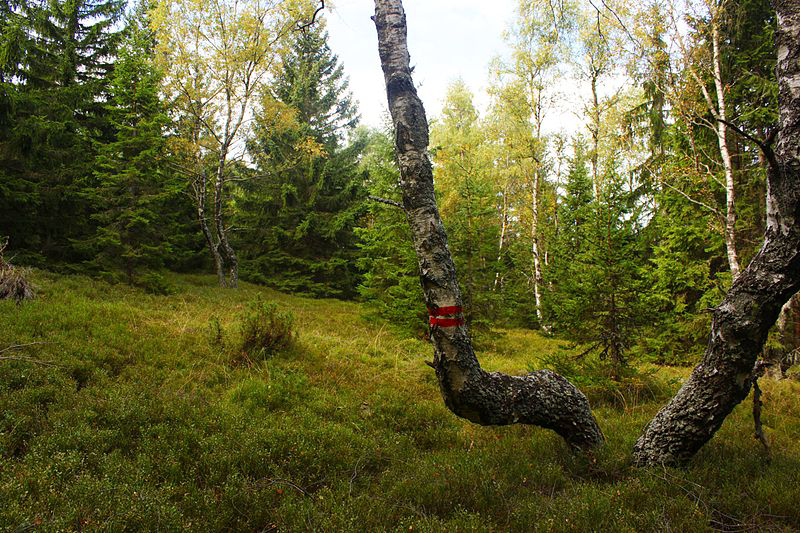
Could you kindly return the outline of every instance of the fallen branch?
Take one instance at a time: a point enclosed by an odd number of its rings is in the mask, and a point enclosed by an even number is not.
[[[276,485],[284,485],[289,487],[297,491],[305,496],[309,496],[308,492],[301,487],[295,483],[289,480],[283,479],[278,479],[264,478],[254,483],[255,486],[263,486],[261,487]]]
[[[0,349],[0,354],[13,350],[26,348],[32,346],[38,345],[49,344],[48,342],[33,342],[29,343],[7,346],[6,348]]]
[[[0,356],[0,361],[18,361],[41,365],[43,366],[56,367],[60,366],[60,365],[50,362],[31,358],[22,356]]]
[[[61,365],[50,362],[23,356],[4,356],[0,355],[0,361],[16,361],[27,362],[33,364],[38,364],[44,366],[49,366],[56,367]],[[30,343],[11,345],[0,350],[0,354],[2,354],[14,350],[18,350],[37,345],[50,344],[47,342],[32,342]]]

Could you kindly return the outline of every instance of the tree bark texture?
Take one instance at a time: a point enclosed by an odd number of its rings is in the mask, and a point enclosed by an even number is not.
[[[590,160],[591,161],[592,175],[593,195],[594,199],[598,199],[600,191],[598,171],[599,159],[600,110],[597,86],[597,82],[600,74],[598,69],[596,69],[592,62],[591,69],[591,80],[592,104],[591,113],[592,121],[589,127],[592,139],[592,150]]]
[[[784,304],[800,287],[800,3],[795,0],[773,0],[778,20],[776,39],[780,110],[778,142],[774,152],[768,148],[768,223],[763,246],[747,268],[736,279],[726,298],[714,311],[710,339],[703,359],[670,403],[659,412],[646,428],[634,447],[634,459],[640,465],[683,462],[689,458],[714,435],[732,409],[748,395],[751,386],[754,363],[764,344],[769,329],[775,322]]]
[[[502,195],[503,200],[501,233],[499,240],[497,260],[498,268],[496,271],[493,289],[496,292],[501,285],[502,279],[500,274],[499,265],[501,264],[505,242],[506,234],[506,230],[508,222],[508,199],[509,187],[506,183]]]
[[[227,287],[232,288],[238,288],[238,259],[228,239],[228,231],[225,225],[223,214],[223,198],[225,186],[225,173],[226,167],[227,145],[223,145],[223,149],[221,153],[217,168],[215,188],[214,220],[220,251],[225,263],[229,269],[229,276]]]
[[[603,443],[603,437],[584,395],[564,378],[548,370],[539,371],[523,376],[511,376],[484,371],[477,360],[463,320],[462,301],[453,261],[447,245],[447,237],[435,202],[432,169],[427,153],[428,139],[428,125],[423,106],[412,81],[406,37],[406,17],[400,0],[375,0],[375,22],[378,34],[379,51],[386,84],[389,107],[395,129],[395,144],[401,175],[400,188],[417,258],[425,301],[432,315],[431,337],[434,345],[434,367],[445,404],[457,415],[482,425],[498,425],[525,423],[553,429],[574,448],[590,448]]]
[[[547,331],[547,327],[543,324],[541,294],[541,287],[543,280],[539,248],[539,232],[538,228],[539,216],[539,208],[540,200],[539,196],[540,186],[540,175],[539,162],[534,172],[531,187],[531,208],[532,212],[531,217],[531,247],[533,267],[533,279],[536,316],[541,328]]]

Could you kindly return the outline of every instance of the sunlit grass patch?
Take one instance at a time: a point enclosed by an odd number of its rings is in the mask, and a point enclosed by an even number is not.
[[[40,298],[21,307],[0,301],[0,346],[34,342],[23,355],[55,366],[19,361],[0,361],[0,530],[211,531],[655,531],[791,531],[800,528],[798,476],[800,459],[800,383],[762,379],[765,429],[772,448],[768,458],[754,439],[749,399],[735,410],[718,435],[683,469],[635,469],[630,462],[630,450],[642,428],[664,402],[643,396],[596,405],[595,412],[608,443],[587,456],[573,455],[553,432],[526,426],[480,427],[453,416],[444,406],[433,371],[424,362],[432,358],[432,347],[421,339],[403,337],[354,303],[294,297],[244,283],[237,291],[216,289],[213,276],[168,275],[170,295],[154,295],[137,288],[35,271]],[[231,365],[231,347],[236,347],[240,321],[252,301],[270,302],[295,317],[296,343],[250,365]],[[553,354],[564,352],[564,342],[522,330],[508,330],[478,354],[487,369],[523,374]],[[685,378],[686,370],[658,369],[657,376],[666,382]],[[224,342],[215,342],[209,326],[216,319]]]

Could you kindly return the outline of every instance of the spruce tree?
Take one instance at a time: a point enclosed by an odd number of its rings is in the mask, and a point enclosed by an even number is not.
[[[359,288],[360,295],[373,304],[379,316],[408,333],[422,335],[428,330],[427,311],[419,304],[422,299],[418,269],[405,212],[397,206],[377,201],[370,201],[361,227],[356,230],[360,240],[359,267],[363,272],[363,280]],[[399,172],[395,160],[392,136],[389,132],[372,131],[360,164],[366,176],[368,192],[372,197],[399,203],[401,199],[398,188]]]
[[[3,32],[0,57],[5,111],[0,111],[6,124],[0,135],[0,154],[4,187],[0,187],[0,222],[10,234],[10,246],[40,259],[76,262],[85,252],[79,244],[93,232],[92,212],[85,193],[96,185],[92,168],[96,147],[110,139],[112,128],[106,114],[107,84],[121,32],[116,26],[124,8],[124,2],[117,0],[78,0],[71,2],[51,2],[24,1],[3,4]]]
[[[648,322],[651,315],[643,269],[646,263],[645,246],[640,234],[638,214],[631,200],[632,196],[612,166],[603,173],[603,186],[597,197],[593,197],[592,182],[588,172],[585,151],[578,145],[570,170],[561,215],[561,231],[555,247],[554,273],[555,281],[549,307],[556,333],[567,337],[581,345],[585,355],[592,354],[608,362],[609,376],[619,380],[627,363],[626,355],[635,342],[639,331]]]
[[[95,163],[97,186],[86,193],[97,211],[93,218],[97,223],[96,234],[86,243],[92,251],[91,265],[98,270],[122,269],[129,283],[137,283],[141,269],[157,269],[163,267],[166,260],[175,254],[173,244],[176,236],[187,230],[180,225],[174,205],[182,192],[182,182],[165,168],[166,142],[165,134],[169,121],[159,97],[160,75],[151,60],[154,38],[140,17],[134,16],[129,22],[127,38],[121,49],[109,87],[108,116],[115,133],[113,141],[100,145]]]
[[[497,244],[499,236],[496,205],[499,192],[491,179],[491,163],[486,136],[473,101],[472,93],[463,81],[458,80],[449,86],[441,120],[432,127],[431,142],[435,168],[435,180],[441,215],[448,232],[448,241],[462,284],[466,320],[474,332],[488,329],[495,314],[496,293],[493,291],[496,271]]]
[[[296,33],[273,87],[273,99],[290,110],[294,126],[282,128],[272,128],[274,104],[266,105],[257,119],[255,137],[249,144],[249,150],[257,164],[259,177],[245,186],[237,203],[240,213],[239,224],[247,229],[241,235],[243,276],[251,280],[264,282],[284,290],[327,296],[350,297],[355,296],[360,279],[356,263],[358,241],[354,230],[364,211],[363,177],[358,169],[358,159],[366,140],[355,136],[346,145],[346,138],[357,122],[357,115],[341,65],[327,44],[327,34],[321,24]]]

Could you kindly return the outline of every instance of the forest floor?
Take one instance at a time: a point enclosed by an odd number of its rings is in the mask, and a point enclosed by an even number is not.
[[[684,468],[633,468],[630,451],[639,432],[688,372],[684,369],[658,369],[661,392],[646,395],[637,387],[611,396],[589,394],[609,444],[590,456],[573,455],[553,432],[531,427],[480,427],[455,417],[443,405],[432,370],[425,364],[433,349],[421,339],[404,338],[362,304],[294,297],[244,283],[240,290],[219,290],[210,276],[170,275],[173,293],[164,297],[84,278],[34,271],[39,299],[20,305],[0,301],[0,382],[0,531],[607,531],[800,531],[800,382],[764,380],[764,422],[772,450],[768,457],[754,438],[750,399],[737,408],[714,439]],[[292,347],[245,365],[239,352],[240,322],[250,303],[261,299],[293,313],[298,336]],[[565,350],[562,342],[522,330],[501,331],[479,355],[485,368],[521,374],[541,363],[541,357]]]

